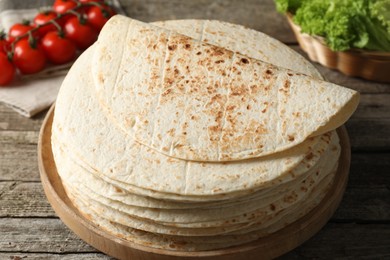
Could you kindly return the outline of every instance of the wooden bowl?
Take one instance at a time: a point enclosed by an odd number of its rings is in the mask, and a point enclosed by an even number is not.
[[[49,201],[55,211],[62,221],[83,240],[97,249],[109,255],[119,259],[165,259],[169,260],[182,258],[191,259],[215,259],[219,260],[226,259],[271,259],[282,255],[298,246],[315,234],[323,227],[333,214],[341,201],[347,182],[350,163],[350,146],[347,132],[344,126],[337,130],[342,148],[340,161],[334,184],[319,205],[302,218],[273,234],[250,243],[224,249],[207,251],[192,252],[174,251],[157,249],[136,244],[115,236],[101,229],[82,216],[72,204],[65,192],[60,178],[57,172],[51,149],[51,129],[54,109],[54,105],[49,111],[44,121],[40,132],[38,146],[38,158],[40,174],[44,190]]]
[[[297,39],[300,46],[308,55],[310,59],[332,69],[336,69],[348,76],[355,76],[370,80],[381,82],[390,82],[390,52],[366,51],[359,49],[352,49],[348,51],[332,51],[324,42],[323,38],[309,35],[301,32],[301,28],[293,22],[291,14],[287,14],[288,21]]]

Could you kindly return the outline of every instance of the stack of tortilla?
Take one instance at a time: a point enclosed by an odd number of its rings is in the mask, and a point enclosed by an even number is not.
[[[279,42],[261,33],[236,25],[215,21],[172,21],[147,24],[121,16],[115,16],[104,27],[97,42],[80,56],[63,82],[56,104],[52,133],[52,147],[57,169],[69,198],[83,215],[101,228],[129,241],[156,248],[187,251],[213,250],[243,244],[271,234],[296,221],[318,205],[331,186],[337,169],[340,152],[339,138],[335,130],[347,120],[356,108],[359,98],[357,92],[321,80],[321,76],[307,61]]]

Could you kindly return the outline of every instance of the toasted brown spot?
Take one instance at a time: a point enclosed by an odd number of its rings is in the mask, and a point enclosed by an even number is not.
[[[221,126],[217,125],[213,125],[215,126],[210,126],[208,127],[210,131],[217,132],[219,132],[221,130]]]
[[[104,83],[104,77],[102,73],[99,73],[98,76],[98,80],[100,83]]]
[[[305,157],[307,160],[311,160],[314,156],[315,155],[311,152]]]
[[[265,72],[266,74],[271,75],[274,73],[269,69],[268,68]]]
[[[217,64],[224,63],[224,60],[218,60],[214,62]]]
[[[245,58],[242,58],[241,61],[242,63],[247,64],[249,63],[249,60]]]
[[[284,88],[288,89],[290,87],[291,83],[289,80],[286,80],[284,83]]]
[[[292,135],[288,135],[288,141],[289,141],[291,142],[295,140],[295,137]]]
[[[196,53],[196,55],[200,55],[202,52],[201,53],[200,51]]]
[[[123,190],[115,186],[115,191],[119,193],[123,193]]]
[[[168,89],[161,94],[163,97],[164,97],[168,95],[172,92],[172,89]]]
[[[189,50],[191,47],[191,45],[189,44],[185,44],[185,49]]]
[[[233,105],[228,105],[230,106],[227,106],[226,110],[229,111],[231,111],[235,109],[237,107]]]
[[[177,47],[177,45],[169,45],[168,48],[171,52],[172,51],[176,49]]]

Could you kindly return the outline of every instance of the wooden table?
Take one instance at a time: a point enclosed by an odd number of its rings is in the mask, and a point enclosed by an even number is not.
[[[390,258],[390,100],[390,85],[370,82],[359,79],[346,77],[338,72],[316,65],[321,72],[329,81],[346,86],[361,92],[361,102],[356,112],[346,125],[349,132],[352,146],[352,162],[348,187],[340,207],[327,225],[314,237],[298,248],[284,256],[280,259],[326,258],[326,259],[338,257],[354,259],[358,257],[374,259]],[[0,259],[20,259],[26,257],[33,259],[110,259],[76,237],[58,218],[47,201],[40,182],[37,161],[37,145],[38,133],[46,111],[31,119],[25,118],[0,103]],[[272,0],[195,0],[191,1],[175,0],[142,0],[126,1],[122,0],[123,5],[129,16],[145,21],[193,18],[223,20],[244,25],[266,33],[282,41],[301,53],[284,17],[276,12]]]

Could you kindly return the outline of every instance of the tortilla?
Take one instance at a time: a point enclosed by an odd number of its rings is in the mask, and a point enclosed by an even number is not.
[[[92,72],[97,95],[105,113],[109,116],[113,125],[117,125],[127,134],[139,142],[163,154],[180,159],[202,161],[225,161],[249,159],[276,153],[297,145],[311,136],[316,136],[334,129],[344,123],[351,115],[358,105],[359,96],[356,91],[298,73],[213,45],[208,44],[168,30],[118,15],[110,19],[101,32],[97,42],[92,61]]]

